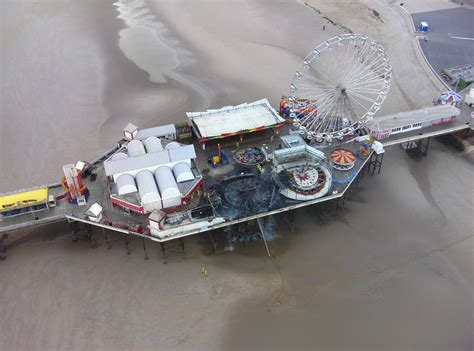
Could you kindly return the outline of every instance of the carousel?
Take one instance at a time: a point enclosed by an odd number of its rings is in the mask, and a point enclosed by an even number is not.
[[[308,195],[313,195],[321,191],[325,184],[328,177],[322,168],[318,166],[312,165],[306,165],[297,167],[287,170],[287,174],[289,182],[289,187],[294,191],[301,194]]]
[[[238,163],[242,165],[249,166],[254,166],[263,163],[265,160],[265,156],[262,151],[257,148],[245,148],[243,149],[239,149],[234,152],[234,160]]]
[[[349,170],[353,168],[355,164],[356,158],[355,154],[351,151],[346,149],[336,149],[331,152],[330,157],[332,167],[338,170],[343,171]]]
[[[457,107],[458,107],[462,100],[462,96],[453,91],[449,91],[441,93],[440,98],[439,100],[440,104],[447,105],[451,105]]]
[[[275,150],[273,156],[273,169],[272,173],[274,181],[280,187],[280,194],[290,199],[301,201],[306,201],[319,198],[325,196],[329,191],[332,181],[331,167],[323,152],[307,145],[303,145],[295,147]]]

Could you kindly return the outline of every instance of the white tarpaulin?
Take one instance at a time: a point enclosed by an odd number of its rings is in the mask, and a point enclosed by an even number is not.
[[[218,109],[209,110],[205,112],[188,112],[187,116],[194,124],[201,138],[210,138],[227,134],[236,133],[243,131],[264,127],[268,127],[286,121],[275,111],[266,98],[252,103],[247,103],[235,106],[229,106]]]

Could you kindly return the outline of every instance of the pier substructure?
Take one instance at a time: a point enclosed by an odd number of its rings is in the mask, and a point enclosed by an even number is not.
[[[227,252],[234,251],[235,247],[232,241],[232,235],[234,231],[238,229],[237,225],[231,225],[221,229],[209,231],[208,236],[215,254],[219,254]]]
[[[130,236],[129,234],[125,234],[124,237],[124,245],[126,249],[127,253],[128,256],[129,254],[130,256],[131,252],[129,245],[130,240]]]
[[[170,256],[166,254],[169,252],[178,254],[182,254],[185,259],[185,252],[184,239],[182,238],[178,238],[178,239],[170,241],[162,242],[160,243],[162,255],[164,260],[165,265],[167,263],[166,259]]]
[[[374,175],[377,170],[377,174],[380,174],[384,156],[384,153],[376,154],[378,153],[373,152],[368,162],[368,166],[367,169],[369,174],[370,172],[372,176]]]
[[[94,248],[97,246],[95,235],[93,231],[92,225],[90,224],[86,224],[87,235],[91,242],[91,247]]]
[[[0,260],[5,260],[6,258],[6,247],[4,241],[4,240],[8,238],[8,234],[7,233],[3,233],[5,234],[0,235]]]
[[[110,250],[111,248],[111,244],[109,240],[109,237],[108,237],[106,229],[103,226],[102,229],[102,233],[103,233],[107,248],[107,250]]]
[[[294,231],[296,220],[296,214],[295,210],[291,210],[284,213],[284,220],[288,225],[289,227],[291,232],[293,233]]]
[[[69,224],[72,236],[72,241],[76,243],[79,241],[77,234],[80,230],[79,225],[79,223],[75,221],[70,221]]]
[[[400,144],[406,152],[410,155],[418,157],[423,157],[427,155],[429,146],[430,144],[430,137],[426,138],[420,139],[419,140],[415,140]]]
[[[344,197],[344,199],[349,201],[353,199],[354,192],[357,190],[360,184],[364,177],[365,173],[365,168],[362,168],[359,174],[358,175],[353,181],[346,191],[343,197]]]
[[[146,246],[146,242],[145,238],[142,237],[142,242],[144,253],[144,259],[147,260],[149,259]]]

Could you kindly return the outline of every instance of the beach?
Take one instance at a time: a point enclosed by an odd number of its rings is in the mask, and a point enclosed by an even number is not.
[[[0,349],[78,349],[255,350],[271,349],[378,350],[473,350],[474,248],[472,213],[473,165],[458,152],[433,140],[427,158],[413,160],[398,146],[387,149],[381,175],[365,177],[354,197],[338,215],[319,222],[307,209],[297,210],[295,232],[278,216],[278,238],[269,244],[275,258],[268,258],[262,241],[233,252],[215,255],[206,234],[185,239],[186,255],[173,255],[164,263],[158,243],[147,243],[149,259],[144,261],[141,240],[133,240],[128,256],[121,237],[111,234],[112,248],[108,250],[101,232],[97,232],[98,247],[92,249],[89,241],[72,242],[66,223],[22,232],[22,240],[11,242],[7,260],[0,263],[0,296],[1,300]],[[325,39],[351,30],[371,36],[385,46],[392,61],[393,81],[379,116],[429,105],[440,89],[418,59],[416,44],[400,11],[388,2],[366,1],[233,1],[229,2],[137,1],[10,1],[2,2],[2,84],[1,149],[0,192],[59,181],[63,164],[92,159],[115,144],[128,121],[144,128],[184,120],[186,111],[197,111],[266,98],[276,107],[281,95],[287,94],[295,70],[309,51]],[[436,9],[451,3],[437,0]]]

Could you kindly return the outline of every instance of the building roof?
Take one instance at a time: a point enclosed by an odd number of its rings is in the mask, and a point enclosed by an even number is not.
[[[99,216],[103,209],[102,205],[101,207],[96,201],[94,204],[92,204],[86,212],[86,215],[90,216],[94,216],[95,217]]]
[[[280,149],[274,151],[274,156],[277,157],[298,154],[310,154],[316,156],[320,158],[325,158],[325,154],[321,151],[316,149],[311,146],[310,146],[306,144],[302,145],[299,145],[292,147]]]
[[[145,140],[143,143],[146,149],[146,152],[149,153],[158,152],[163,150],[163,145],[162,147],[161,139],[158,138],[153,136],[146,139]]]
[[[178,148],[175,148],[167,150],[168,151],[171,162],[175,162],[190,159],[195,159],[196,155],[195,150],[193,145],[186,145]]]
[[[438,119],[460,115],[460,110],[452,105],[438,105],[435,106],[409,111],[388,115],[373,119],[373,120],[367,123],[367,127],[373,130],[378,130],[389,129],[411,125],[415,123],[423,123]]]
[[[192,180],[195,178],[190,167],[187,163],[181,162],[176,164],[173,168],[173,173],[175,178],[178,183],[190,180]]]
[[[141,141],[139,140],[131,140],[127,145],[127,152],[129,157],[134,157],[142,155],[146,153],[146,151],[145,147]]]
[[[168,151],[164,149],[164,151],[154,153],[146,154],[134,157],[129,157],[125,159],[113,160],[104,161],[104,165],[105,173],[108,176],[120,173],[123,173],[131,171],[168,163],[170,162]]]
[[[171,169],[167,166],[163,166],[156,169],[154,173],[156,182],[162,198],[179,197],[181,195],[177,186],[177,184]]]
[[[151,203],[155,201],[160,201],[161,197],[159,192],[154,178],[153,173],[147,170],[143,170],[136,174],[135,180],[138,186],[138,190],[142,204]]]
[[[241,132],[249,132],[255,129],[260,129],[267,128],[276,124],[283,123],[285,120],[277,114],[266,98],[252,103],[246,103],[235,106],[229,106],[218,109],[208,110],[205,112],[188,112],[187,115],[192,123],[193,127],[201,138],[211,138],[230,134],[230,135]]]
[[[129,193],[137,192],[137,188],[135,180],[133,176],[129,174],[125,173],[123,174],[122,174],[116,179],[116,183],[117,191],[119,195],[125,195]]]
[[[160,210],[156,209],[149,215],[149,217],[148,218],[153,221],[158,222],[159,222],[166,217],[166,213]]]
[[[325,153],[306,144],[292,147],[275,150],[273,152],[273,163],[275,167],[279,167],[288,164],[296,162],[307,162],[309,161],[314,163],[319,162],[325,160]]]
[[[280,137],[285,144],[289,147],[292,147],[302,145],[306,145],[306,144],[303,138],[298,134],[289,134]]]
[[[153,136],[158,137],[159,137],[171,134],[176,134],[176,129],[174,124],[167,124],[169,125],[165,125],[152,128],[142,129],[139,130],[135,138],[141,140],[146,139]]]
[[[129,123],[124,127],[123,131],[126,132],[132,133],[133,132],[139,128],[135,125],[131,123]]]
[[[123,173],[169,163],[192,159],[196,158],[195,150],[193,145],[185,145],[175,149],[161,151],[123,159],[114,160],[112,159],[104,161],[104,165],[105,175],[110,176],[116,174]]]

